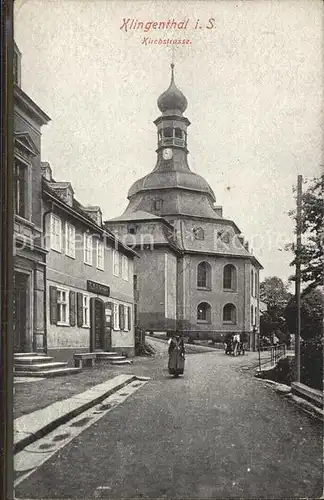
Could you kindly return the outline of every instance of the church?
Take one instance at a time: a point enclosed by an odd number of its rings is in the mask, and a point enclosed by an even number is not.
[[[257,334],[259,327],[259,272],[262,266],[252,253],[235,223],[223,217],[222,207],[217,206],[214,192],[204,178],[190,170],[188,163],[188,129],[190,122],[184,114],[187,107],[187,99],[175,83],[174,64],[171,64],[171,81],[169,87],[158,99],[157,104],[161,114],[154,122],[157,129],[157,159],[155,167],[149,174],[135,182],[130,188],[128,194],[129,203],[123,214],[105,222],[105,227],[114,233],[126,244],[136,250],[140,257],[134,260],[134,278],[136,323],[147,331],[160,332],[169,332],[176,329],[191,338],[208,339],[221,342],[229,332],[238,332],[247,334],[250,349],[255,349],[258,343]]]

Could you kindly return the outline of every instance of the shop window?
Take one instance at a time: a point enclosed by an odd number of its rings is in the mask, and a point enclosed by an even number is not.
[[[236,308],[234,304],[229,304],[231,303],[227,304],[226,304],[223,309],[223,323],[230,324],[236,324],[237,320],[236,315]]]
[[[201,302],[197,307],[197,322],[201,322],[210,323],[211,321],[211,307],[208,303],[204,302]]]

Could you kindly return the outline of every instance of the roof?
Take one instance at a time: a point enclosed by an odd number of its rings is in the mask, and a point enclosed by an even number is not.
[[[57,205],[65,210],[75,216],[79,216],[83,221],[89,225],[94,228],[99,232],[108,236],[110,240],[117,243],[118,249],[134,256],[139,257],[138,253],[131,248],[126,245],[114,234],[109,230],[98,225],[83,209],[82,205],[74,197],[72,207],[65,203],[57,194],[54,189],[52,189],[49,183],[43,178],[43,193],[54,199]]]
[[[121,221],[126,222],[126,221],[147,220],[154,220],[161,219],[162,221],[162,218],[158,216],[151,213],[144,211],[140,210],[132,213],[128,215],[123,214],[120,216],[105,221],[105,223],[116,222]]]
[[[14,96],[19,102],[22,105],[28,110],[41,125],[47,124],[52,119],[28,96],[18,85],[14,84]]]

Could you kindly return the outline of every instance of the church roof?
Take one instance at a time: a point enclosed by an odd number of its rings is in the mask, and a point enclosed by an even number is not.
[[[188,169],[186,172],[172,171],[154,171],[145,176],[134,183],[129,190],[128,197],[129,198],[142,191],[150,191],[156,189],[173,189],[175,188],[201,192],[209,195],[215,203],[216,200],[215,195],[212,189],[204,178]]]
[[[152,220],[161,219],[161,217],[145,211],[140,210],[129,214],[121,214],[123,215],[108,220],[107,223],[111,222],[126,221],[146,220],[150,219]]]

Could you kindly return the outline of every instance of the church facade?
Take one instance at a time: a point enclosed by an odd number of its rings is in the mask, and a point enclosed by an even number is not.
[[[204,178],[191,171],[188,162],[188,143],[187,132],[190,122],[184,115],[188,101],[174,82],[174,65],[171,64],[171,85],[159,98],[157,103],[161,114],[154,122],[157,128],[157,162],[153,171],[133,184],[128,193],[129,204],[122,215],[105,222],[106,227],[117,235],[126,244],[135,249],[140,256],[134,263],[135,282],[137,297],[136,323],[148,331],[170,331],[178,329],[191,338],[206,338],[222,341],[228,332],[243,332],[248,334],[250,348],[255,349],[257,342],[257,332],[259,328],[259,272],[262,266],[249,249],[235,223],[223,217],[222,207],[217,206],[214,192]]]

